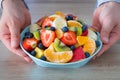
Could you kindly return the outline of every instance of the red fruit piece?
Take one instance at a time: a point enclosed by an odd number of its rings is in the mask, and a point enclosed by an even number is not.
[[[40,37],[42,42],[45,47],[49,47],[50,45],[54,40],[56,36],[54,31],[48,30],[42,30],[41,32],[41,36]]]
[[[42,28],[43,30],[45,26],[47,26],[51,27],[52,25],[52,20],[49,18],[45,18],[45,19],[42,24]]]
[[[37,40],[34,38],[28,38],[24,39],[24,40],[22,44],[23,48],[28,51],[31,51],[37,46],[38,40]]]
[[[41,18],[35,23],[38,24],[40,26],[42,26],[42,24],[46,17],[47,19],[47,16],[46,16]]]
[[[87,28],[84,32],[83,31],[81,36],[87,36],[88,34],[88,30]]]
[[[73,45],[77,43],[76,36],[76,34],[72,31],[68,31],[67,33],[66,31],[61,39],[62,42],[67,45]]]
[[[74,62],[82,59],[85,59],[85,55],[83,50],[82,47],[77,47],[73,52],[73,57],[70,61],[70,62]]]

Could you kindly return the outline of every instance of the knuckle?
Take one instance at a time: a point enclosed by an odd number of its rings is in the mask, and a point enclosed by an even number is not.
[[[13,34],[12,33],[11,38],[15,40],[15,39],[19,39],[19,35],[17,34]]]

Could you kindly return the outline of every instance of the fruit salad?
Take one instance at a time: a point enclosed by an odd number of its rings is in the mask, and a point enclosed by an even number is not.
[[[22,47],[31,55],[41,60],[48,61],[46,62],[61,63],[69,63],[79,61],[87,58],[94,54],[94,53],[99,46],[100,46],[100,42],[98,41],[98,37],[95,31],[87,26],[84,22],[75,15],[71,14],[65,14],[59,11],[52,15],[46,16],[45,16],[41,18],[36,22],[30,25],[29,27],[29,31],[25,32],[24,37],[22,43]]]

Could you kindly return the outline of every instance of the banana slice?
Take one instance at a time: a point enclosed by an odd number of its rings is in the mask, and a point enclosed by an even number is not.
[[[61,28],[61,29],[65,26],[67,26],[67,24],[66,20],[61,17],[57,17],[53,22],[53,26],[57,28]]]
[[[96,42],[97,38],[97,34],[93,31],[90,29],[88,29],[88,37],[89,37],[95,40]]]

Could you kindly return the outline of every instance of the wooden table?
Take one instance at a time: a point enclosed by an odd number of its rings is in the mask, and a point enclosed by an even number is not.
[[[32,63],[28,63],[25,61],[20,57],[12,53],[0,42],[0,80],[120,80],[120,42],[119,42],[116,44],[106,52],[99,58],[98,58],[95,60],[91,60],[88,64],[83,67],[74,69],[65,69],[49,68],[45,68],[35,65],[37,64]],[[50,15],[59,10],[60,11],[67,13],[73,13],[79,17],[81,17],[86,23],[91,24],[92,17],[92,13],[93,13],[95,7],[95,3],[91,2],[92,3],[80,3],[74,2],[72,3],[68,2],[63,3],[63,2],[58,3],[56,2],[47,3],[43,2],[44,3],[30,3],[29,5],[32,18],[32,22],[34,22],[40,18],[42,16],[46,15]]]

